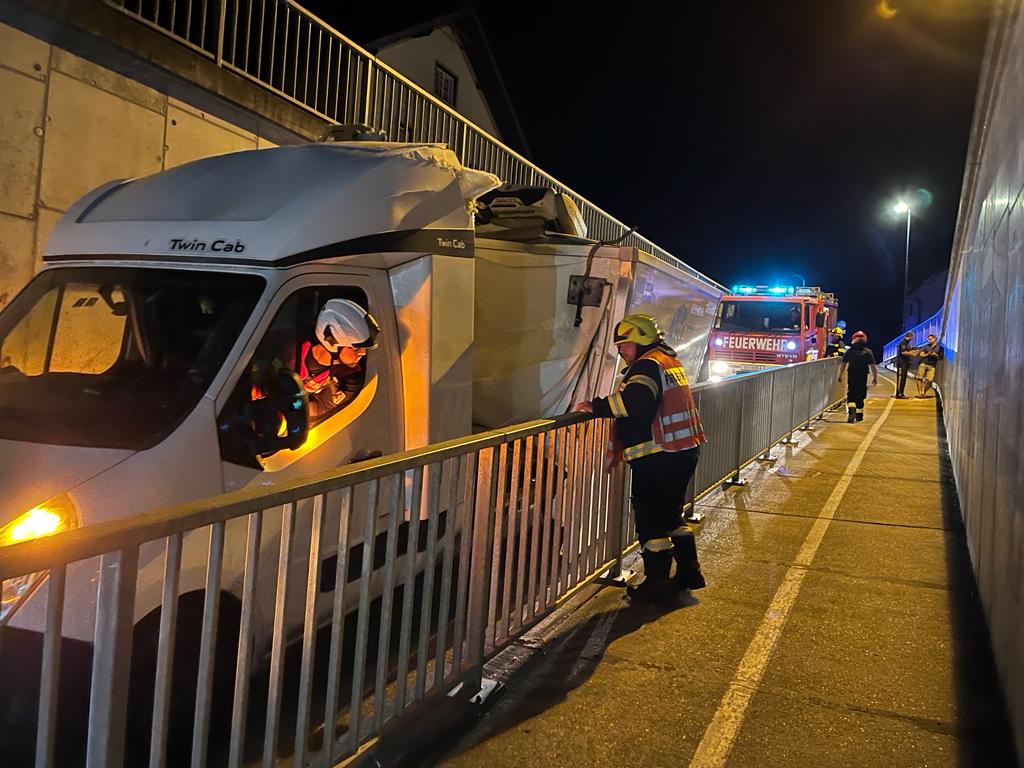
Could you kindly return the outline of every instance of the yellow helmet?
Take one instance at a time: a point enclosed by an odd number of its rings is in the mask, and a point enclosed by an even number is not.
[[[830,332],[834,335],[841,337],[845,335],[845,329],[837,326]]]
[[[614,340],[615,345],[627,342],[634,342],[641,346],[648,346],[664,340],[664,334],[654,317],[644,314],[626,315],[616,326]]]

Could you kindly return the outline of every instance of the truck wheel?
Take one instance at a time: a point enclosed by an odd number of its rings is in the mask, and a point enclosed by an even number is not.
[[[166,766],[190,765],[192,736],[197,693],[204,596],[205,592],[193,592],[179,597],[170,699]],[[143,765],[148,763],[153,712],[156,668],[159,639],[160,609],[158,608],[136,623],[133,638],[125,765]],[[222,592],[213,667],[213,689],[208,746],[208,766],[226,765],[230,736],[230,724],[240,624],[240,604],[234,596]]]

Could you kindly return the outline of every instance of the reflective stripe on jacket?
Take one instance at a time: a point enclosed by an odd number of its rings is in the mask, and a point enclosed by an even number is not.
[[[308,393],[315,394],[322,390],[329,380],[331,373],[331,366],[325,366],[314,374],[307,363],[307,357],[319,366],[323,365],[312,356],[312,345],[311,341],[306,341],[301,345],[299,374]]]
[[[629,461],[661,451],[674,452],[687,450],[707,442],[694,399],[682,364],[673,356],[660,349],[653,349],[637,359],[651,359],[658,363],[661,380],[661,396],[651,427],[651,440],[624,448],[619,441],[613,424],[605,464],[610,468],[623,459]],[[614,416],[625,416],[621,393],[625,385],[636,383],[634,378],[623,381],[618,392],[607,399]],[[649,385],[656,390],[653,380]]]

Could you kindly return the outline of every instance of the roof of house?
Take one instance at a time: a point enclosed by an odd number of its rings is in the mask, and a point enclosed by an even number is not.
[[[430,18],[395,30],[393,16],[389,14],[372,14],[364,18],[353,15],[339,21],[341,31],[374,54],[389,46],[406,39],[425,36],[442,27],[448,27],[457,35],[475,76],[477,85],[482,92],[504,142],[513,149],[529,159],[530,154],[527,140],[502,77],[477,10],[471,8],[465,8],[446,14]]]

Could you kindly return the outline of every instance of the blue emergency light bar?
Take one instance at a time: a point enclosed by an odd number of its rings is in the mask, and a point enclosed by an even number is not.
[[[733,293],[741,295],[769,295],[780,296],[793,295],[797,292],[794,286],[766,286],[734,285],[732,291]]]

